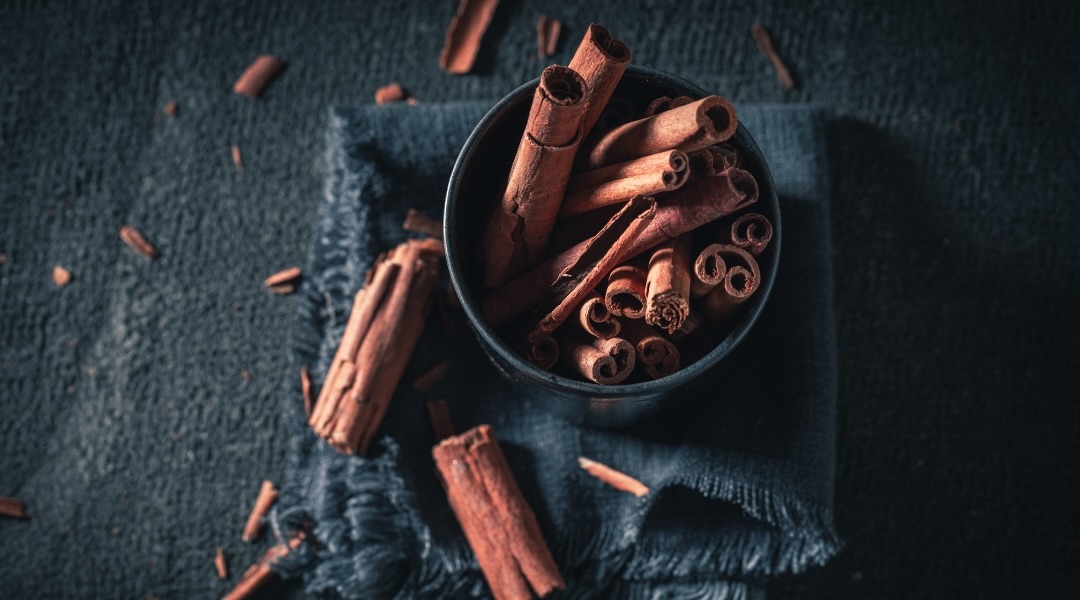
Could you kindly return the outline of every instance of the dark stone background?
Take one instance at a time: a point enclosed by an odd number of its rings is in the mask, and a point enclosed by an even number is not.
[[[225,593],[210,564],[214,547],[223,544],[238,575],[263,547],[239,544],[238,534],[261,479],[281,479],[287,439],[279,408],[286,389],[294,299],[265,294],[261,279],[280,268],[304,263],[322,185],[326,107],[370,103],[376,86],[399,80],[422,102],[497,98],[537,74],[545,63],[535,57],[535,21],[542,11],[564,22],[564,37],[554,61],[565,63],[590,20],[602,23],[634,50],[634,62],[675,73],[742,104],[810,102],[828,109],[840,371],[837,527],[847,546],[829,566],[773,583],[773,598],[1041,597],[1070,584],[1078,553],[1076,453],[1080,431],[1076,386],[1080,369],[1080,259],[1077,157],[1080,10],[1074,3],[864,2],[567,2],[502,0],[472,75],[449,76],[436,63],[456,2],[0,2],[0,345],[0,494],[26,499],[35,518],[28,522],[0,521],[0,597],[210,598]],[[282,56],[289,67],[256,101],[230,93],[233,80],[259,52]],[[800,86],[785,94],[747,32],[756,17],[765,22]],[[125,222],[137,226],[163,251],[160,260],[147,263],[120,244],[115,231]],[[72,270],[72,284],[57,290],[48,277],[54,263]],[[235,173],[228,150],[235,143],[243,150],[244,173]],[[160,113],[169,99],[180,104],[174,119]]]

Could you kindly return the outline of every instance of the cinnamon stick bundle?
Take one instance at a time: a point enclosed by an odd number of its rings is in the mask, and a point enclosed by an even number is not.
[[[604,302],[604,297],[594,291],[588,294],[578,310],[578,323],[584,331],[597,338],[604,339],[618,336],[621,330],[621,322],[613,315]]]
[[[605,295],[605,304],[610,312],[614,315],[626,319],[644,319],[646,304],[646,290],[647,270],[636,264],[625,264],[617,267],[610,273]]]
[[[660,245],[651,255],[646,283],[646,304],[645,321],[649,324],[664,329],[670,334],[681,327],[684,319],[688,316],[691,281],[691,260],[690,256],[692,241],[690,234],[684,234],[675,239]]]
[[[624,201],[638,195],[649,196],[675,190],[685,184],[689,175],[687,154],[677,150],[670,150],[631,161],[577,174],[571,178],[559,212],[559,219],[570,217]]]
[[[476,557],[482,572],[496,600],[543,597],[566,586],[547,547],[534,514],[520,490],[489,425],[481,425],[461,434],[445,439],[433,448],[432,454],[451,507]]]
[[[682,367],[681,353],[674,343],[663,336],[652,327],[642,320],[623,320],[621,337],[634,346],[637,362],[649,377],[657,379],[677,372]]]
[[[587,96],[587,110],[581,122],[583,136],[588,136],[601,115],[631,59],[631,53],[628,47],[622,42],[613,38],[608,30],[594,23],[588,28],[568,66],[583,77],[586,84]]]
[[[559,344],[560,360],[567,369],[580,375],[586,379],[595,383],[607,385],[619,384],[626,380],[633,371],[636,363],[636,350],[632,344],[624,339],[615,337],[606,339],[591,338],[571,328],[557,334]]]
[[[552,65],[544,70],[532,101],[529,117],[511,168],[506,188],[484,231],[483,243],[485,262],[484,286],[494,287],[542,259],[566,188],[581,134],[581,124],[586,106],[584,99],[587,87],[582,77],[569,68]]]

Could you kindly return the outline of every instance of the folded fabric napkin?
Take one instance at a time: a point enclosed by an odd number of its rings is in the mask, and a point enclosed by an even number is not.
[[[742,107],[740,117],[769,161],[781,201],[783,235],[780,266],[773,294],[754,330],[730,358],[728,373],[708,394],[626,429],[604,430],[571,425],[515,394],[485,357],[468,330],[447,338],[434,312],[403,379],[405,383],[447,357],[454,363],[447,377],[426,394],[401,384],[368,458],[342,455],[314,436],[306,424],[297,385],[284,406],[294,435],[286,477],[274,519],[280,529],[303,517],[314,522],[318,548],[296,553],[276,567],[284,576],[303,576],[307,592],[335,591],[345,598],[486,597],[488,590],[437,479],[430,451],[434,441],[424,404],[430,398],[446,399],[459,432],[480,423],[490,423],[569,587],[560,597],[629,597],[763,598],[767,577],[825,563],[839,548],[832,522],[835,446],[836,365],[824,134],[819,113],[807,106]],[[468,104],[378,106],[330,110],[325,195],[318,213],[314,243],[303,281],[293,359],[309,367],[316,385],[322,381],[341,335],[353,297],[375,256],[406,238],[401,226],[408,207],[440,218],[449,174],[461,145],[491,104]],[[643,499],[615,490],[583,472],[576,463],[580,455],[615,466],[637,477],[653,490]]]

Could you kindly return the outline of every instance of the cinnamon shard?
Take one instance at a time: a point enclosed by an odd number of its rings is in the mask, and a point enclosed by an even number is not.
[[[375,101],[377,105],[384,105],[407,100],[410,96],[408,92],[397,81],[380,87],[375,91]]]
[[[250,597],[274,576],[271,566],[289,554],[291,550],[295,550],[304,542],[306,535],[302,533],[291,538],[287,544],[281,543],[270,548],[261,555],[257,562],[247,569],[239,582],[230,592],[223,596],[222,600],[244,600]]]
[[[0,515],[23,520],[29,520],[30,517],[25,508],[25,504],[19,499],[11,497],[4,497],[0,496]]]
[[[427,401],[426,404],[435,439],[438,442],[455,435],[455,430],[446,401],[441,399]]]
[[[72,277],[70,271],[59,265],[54,265],[52,272],[52,280],[58,288],[62,288],[70,282]]]
[[[404,230],[431,236],[432,237],[442,239],[443,235],[443,229],[442,222],[432,218],[421,212],[410,208],[407,212],[405,220],[402,226]]]
[[[235,144],[231,146],[231,156],[236,172],[242,174],[244,170],[242,156],[239,146]]]
[[[312,411],[314,401],[312,389],[312,384],[309,370],[307,365],[303,365],[300,370],[301,386],[302,395],[305,418],[310,418]]]
[[[167,116],[172,117],[176,115],[178,111],[178,106],[177,102],[173,101],[168,101],[162,109],[163,113]]]
[[[260,535],[263,524],[263,520],[268,513],[271,507],[277,498],[278,492],[271,481],[265,480],[262,485],[258,496],[244,528],[242,535],[242,541],[247,542],[252,542]]]
[[[446,31],[445,42],[439,58],[440,68],[452,74],[463,74],[470,71],[474,63],[483,36],[492,19],[499,0],[462,0]]]
[[[293,293],[297,288],[298,282],[302,274],[301,267],[291,267],[273,274],[264,281],[264,286],[271,292],[279,295]]]
[[[144,237],[142,233],[130,226],[125,225],[120,228],[119,233],[120,238],[133,250],[145,258],[150,259],[156,259],[159,255],[159,251]]]
[[[254,98],[258,96],[268,81],[277,75],[286,64],[275,56],[265,54],[257,57],[254,62],[249,65],[235,83],[233,89],[235,93]]]
[[[443,378],[451,365],[450,361],[444,360],[435,365],[415,380],[412,385],[416,391],[425,392],[429,390],[439,381]]]
[[[785,90],[790,91],[796,86],[788,68],[774,48],[770,36],[760,21],[755,21],[751,28],[751,34],[762,53],[770,60],[776,73],[778,79]]]
[[[218,546],[216,550],[214,561],[215,568],[219,579],[223,580],[228,578],[228,564],[222,547]]]
[[[613,487],[621,491],[628,492],[638,497],[643,497],[649,493],[649,488],[641,482],[632,477],[603,464],[584,457],[578,457],[579,466],[591,475]]]
[[[556,49],[561,29],[561,22],[556,19],[549,19],[545,14],[541,14],[538,19],[537,26],[538,54],[539,59],[555,54]]]
[[[544,540],[534,513],[525,499],[489,426],[481,425],[459,435],[445,439],[433,448],[432,454],[451,507],[476,557],[481,570],[495,598],[530,598],[534,595],[543,597],[566,586]]]

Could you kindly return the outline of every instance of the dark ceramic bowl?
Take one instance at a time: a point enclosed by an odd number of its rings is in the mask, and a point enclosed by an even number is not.
[[[721,372],[723,359],[731,353],[755,323],[772,289],[777,268],[781,237],[779,205],[771,173],[756,143],[741,123],[731,143],[742,153],[746,168],[756,177],[760,192],[759,201],[749,209],[767,216],[774,226],[774,239],[758,258],[762,279],[760,288],[746,301],[731,332],[708,354],[671,375],[656,380],[616,385],[601,385],[566,377],[534,367],[481,318],[480,299],[482,267],[474,251],[490,208],[500,195],[523,130],[538,78],[516,89],[496,104],[476,126],[460,152],[449,181],[444,213],[444,236],[449,273],[465,313],[485,352],[503,375],[513,383],[518,392],[573,422],[606,427],[622,426],[659,410],[707,396],[715,401],[716,388],[706,391],[705,385]],[[629,66],[614,95],[632,101],[641,111],[656,96],[700,98],[708,95],[704,90],[675,76],[648,68]]]

